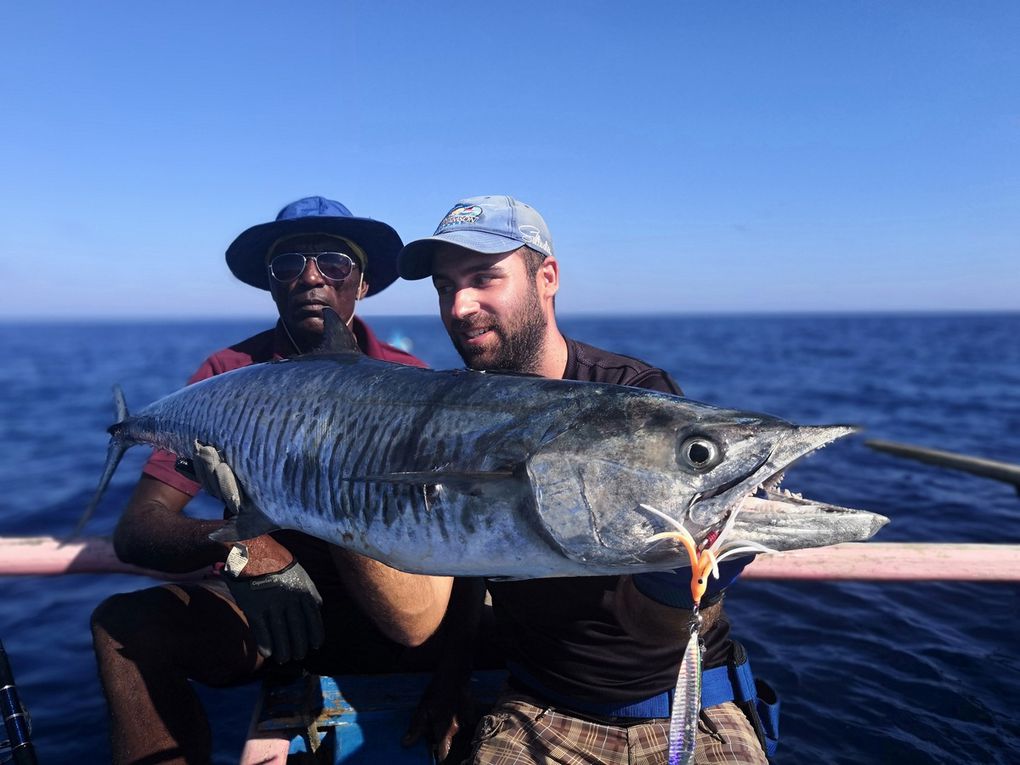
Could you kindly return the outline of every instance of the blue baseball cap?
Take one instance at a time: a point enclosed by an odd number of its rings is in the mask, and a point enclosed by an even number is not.
[[[450,243],[478,253],[495,254],[513,251],[524,245],[548,257],[553,256],[553,247],[548,228],[543,218],[534,208],[509,196],[478,196],[464,199],[456,203],[443,218],[433,236],[414,241],[403,247],[398,257],[397,264],[400,276],[411,281],[431,276],[433,255],[439,244]]]
[[[239,280],[263,290],[270,290],[266,257],[273,244],[282,238],[304,234],[323,234],[344,237],[356,243],[366,254],[365,279],[369,286],[366,296],[376,294],[394,282],[398,277],[396,260],[402,246],[402,241],[394,229],[386,224],[372,219],[356,217],[342,203],[319,196],[301,198],[285,206],[278,214],[275,221],[254,226],[241,233],[226,250],[226,262],[231,271]]]

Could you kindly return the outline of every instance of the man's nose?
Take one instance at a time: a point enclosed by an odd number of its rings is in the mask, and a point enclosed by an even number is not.
[[[313,286],[317,286],[325,283],[325,280],[317,266],[317,262],[314,258],[306,257],[304,267],[301,273],[298,277],[299,282]]]
[[[462,289],[455,292],[451,308],[451,314],[454,318],[460,320],[478,311],[478,304],[477,297],[473,289]]]

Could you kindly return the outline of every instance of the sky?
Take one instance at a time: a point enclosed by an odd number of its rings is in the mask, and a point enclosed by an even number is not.
[[[1020,310],[1020,2],[745,1],[439,3],[368,1],[96,3],[13,0],[0,4],[0,143],[3,197],[0,207],[0,253],[4,276],[0,320],[273,316],[269,295],[236,282],[222,260],[227,245],[246,227],[272,220],[284,204],[309,194],[338,199],[358,215],[386,221],[407,241],[429,235],[455,201],[478,194],[511,194],[540,210],[550,228],[561,271],[560,312],[598,314],[755,312]],[[364,314],[435,313],[435,291],[422,281],[399,283],[363,303]]]

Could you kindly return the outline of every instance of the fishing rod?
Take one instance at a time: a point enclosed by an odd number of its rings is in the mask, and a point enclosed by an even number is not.
[[[1020,495],[1020,465],[907,444],[875,439],[865,440],[866,445],[875,450],[910,459],[1007,483],[1012,484]]]
[[[20,700],[14,679],[2,641],[0,641],[0,715],[2,715],[7,734],[7,740],[0,749],[10,749],[12,761],[17,765],[36,765],[37,761],[30,738],[30,720]]]

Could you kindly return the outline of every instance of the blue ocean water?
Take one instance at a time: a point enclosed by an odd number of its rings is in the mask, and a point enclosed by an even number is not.
[[[733,587],[728,603],[736,634],[747,645],[756,673],[770,680],[783,699],[782,741],[775,763],[1012,763],[1020,761],[1020,650],[1020,598],[1017,585],[952,583],[783,583],[746,581]],[[560,318],[564,331],[579,339],[647,360],[671,371],[690,397],[724,406],[764,411],[800,422],[859,424],[868,435],[1020,463],[1020,315],[921,315]],[[0,535],[67,534],[95,487],[105,456],[113,382],[123,385],[129,405],[140,406],[178,387],[207,354],[267,326],[268,322],[0,324],[4,361],[0,369]],[[80,575],[55,578],[16,577],[0,580],[0,633],[34,722],[34,741],[42,763],[103,762],[109,758],[105,713],[91,652],[88,619],[93,607],[111,593],[147,586],[151,580],[121,575]],[[809,497],[883,513],[892,519],[879,541],[1020,542],[1020,497],[1007,485],[880,455],[853,437],[798,465],[785,484]],[[217,733],[217,762],[236,762],[255,690],[248,688],[203,693]],[[460,365],[437,319],[371,318],[382,338],[407,338],[418,355],[439,369]],[[138,476],[144,452],[129,451],[88,534],[109,534]],[[198,511],[215,515],[218,508],[205,504]]]

